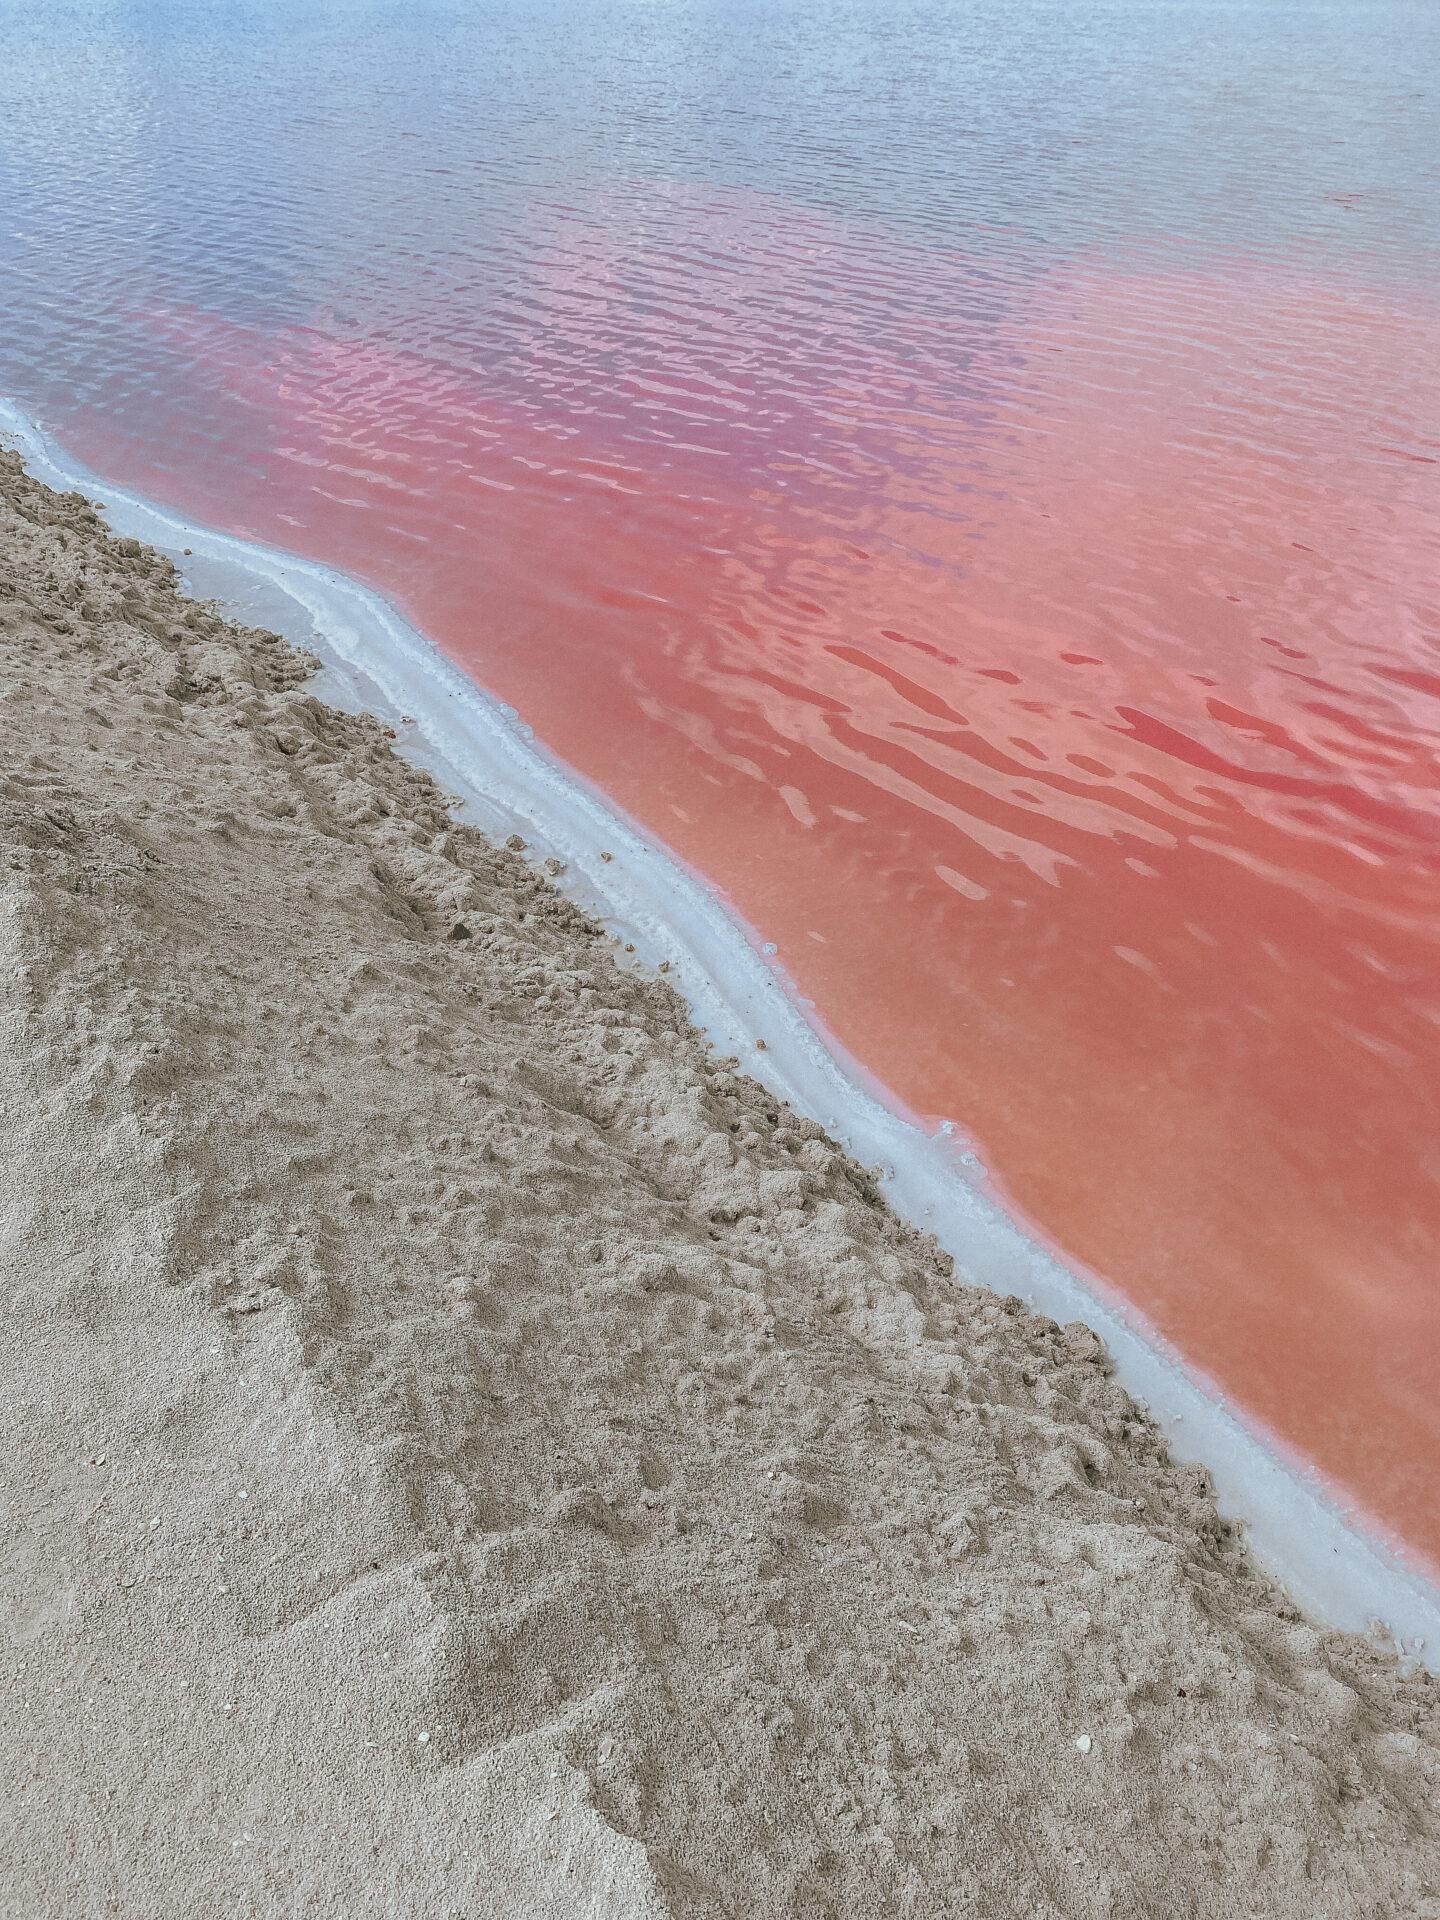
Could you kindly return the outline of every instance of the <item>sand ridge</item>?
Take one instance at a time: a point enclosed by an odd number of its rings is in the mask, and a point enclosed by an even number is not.
[[[1162,1437],[1112,1378],[1095,1337],[955,1283],[947,1256],[892,1215],[870,1175],[700,1040],[666,980],[638,973],[525,855],[464,827],[373,718],[337,714],[306,693],[307,657],[179,596],[172,568],[0,454],[0,838],[5,1186],[0,1224],[6,1500],[2,1911],[17,1914],[694,1915],[1440,1915],[1440,1724],[1434,1681],[1364,1641],[1318,1632],[1250,1560],[1197,1469],[1172,1466]]]

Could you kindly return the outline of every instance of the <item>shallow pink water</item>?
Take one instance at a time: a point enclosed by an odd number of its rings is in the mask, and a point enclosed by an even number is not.
[[[752,192],[668,188],[662,241],[647,247],[591,205],[530,234],[531,268],[492,337],[474,321],[452,355],[437,313],[424,352],[376,327],[243,325],[193,306],[149,301],[125,315],[151,395],[101,398],[66,422],[65,441],[100,470],[211,521],[344,567],[377,585],[566,760],[725,889],[835,1034],[917,1117],[955,1117],[1017,1213],[1141,1312],[1251,1418],[1434,1565],[1440,1563],[1438,1060],[1440,1035],[1437,755],[1440,402],[1429,375],[1440,305],[1303,255],[1188,264],[1084,257],[989,301],[986,261]]]

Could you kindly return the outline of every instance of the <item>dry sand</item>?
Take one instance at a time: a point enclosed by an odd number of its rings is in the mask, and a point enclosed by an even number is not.
[[[0,1909],[6,1915],[616,1916],[1440,1916],[1440,1720],[1435,1682],[1374,1646],[1308,1624],[1218,1519],[1203,1473],[1169,1464],[1163,1439],[1112,1378],[1094,1337],[954,1283],[946,1256],[891,1214],[865,1171],[702,1043],[668,984],[617,967],[614,946],[525,860],[455,823],[433,782],[398,758],[379,722],[332,712],[306,693],[307,658],[177,596],[173,569],[0,456],[0,984],[3,988],[3,1797]]]

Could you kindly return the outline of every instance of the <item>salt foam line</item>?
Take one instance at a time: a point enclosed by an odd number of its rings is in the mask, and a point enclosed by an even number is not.
[[[858,1160],[885,1168],[887,1196],[900,1214],[937,1237],[965,1280],[1023,1300],[1060,1321],[1082,1319],[1102,1337],[1121,1381],[1163,1427],[1172,1456],[1210,1468],[1223,1513],[1246,1524],[1253,1550],[1315,1615],[1339,1629],[1384,1634],[1406,1657],[1440,1672],[1440,1591],[1345,1518],[1310,1477],[1285,1463],[1137,1327],[1033,1242],[959,1169],[953,1141],[928,1137],[884,1108],[829,1051],[746,931],[708,888],[540,750],[514,712],[489,698],[379,596],[334,569],[194,524],[92,475],[72,460],[14,404],[0,398],[0,429],[39,480],[102,499],[108,524],[171,555],[192,592],[218,599],[241,619],[274,627],[320,654],[325,664],[315,689],[333,704],[375,712],[396,727],[401,752],[429,768],[486,831],[503,838],[513,832],[563,861],[566,892],[634,946],[639,963],[670,962],[670,975],[717,1050],[739,1052],[745,1068],[798,1111],[820,1121]]]

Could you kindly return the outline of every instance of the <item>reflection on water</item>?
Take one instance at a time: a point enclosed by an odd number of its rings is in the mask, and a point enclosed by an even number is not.
[[[333,561],[379,585],[557,751],[727,889],[840,1039],[916,1114],[955,1117],[1025,1217],[1137,1305],[1247,1409],[1430,1555],[1440,1557],[1435,1066],[1440,1049],[1437,744],[1440,407],[1432,379],[1440,280],[1423,210],[1433,177],[1411,32],[1434,30],[1400,2],[1367,8],[1363,60],[1338,9],[1268,8],[1148,7],[547,8],[425,12],[401,26],[361,7],[243,12],[218,40],[199,6],[107,13],[108,50],[55,18],[11,53],[1,380],[95,466],[205,518]]]

